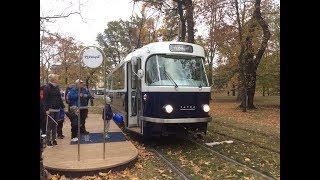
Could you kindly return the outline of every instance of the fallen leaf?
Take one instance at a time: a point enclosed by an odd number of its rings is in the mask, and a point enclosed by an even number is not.
[[[58,178],[55,174],[54,176],[52,176],[51,180],[58,180]]]
[[[108,175],[106,174],[108,173],[105,173],[99,172],[99,175],[103,177]]]
[[[250,159],[249,158],[245,158],[245,161],[250,161]]]
[[[157,171],[161,174],[166,170],[157,169]]]
[[[161,174],[161,176],[166,177],[168,176],[165,174]]]
[[[200,173],[198,172],[202,170],[201,169],[199,166],[195,165],[194,164],[193,169],[195,173],[196,174]]]
[[[67,178],[63,175],[58,179],[61,180],[67,180]]]
[[[203,178],[208,180],[211,179],[213,179],[208,175],[203,175]]]
[[[242,170],[237,170],[237,172],[242,172]]]
[[[144,167],[140,164],[136,164],[135,167],[139,168],[137,169],[142,169]]]

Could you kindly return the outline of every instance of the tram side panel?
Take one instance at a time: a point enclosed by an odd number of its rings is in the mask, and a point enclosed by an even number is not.
[[[204,104],[209,104],[209,100],[210,92],[144,92],[141,96],[147,98],[143,102],[143,115],[145,120],[144,123],[144,135],[164,135],[186,133],[190,131],[195,132],[202,132],[206,133],[207,127],[207,122],[200,121],[202,118],[206,118],[210,117],[208,113],[203,111],[202,106]],[[166,105],[170,105],[173,107],[173,111],[171,113],[167,113],[163,107]]]

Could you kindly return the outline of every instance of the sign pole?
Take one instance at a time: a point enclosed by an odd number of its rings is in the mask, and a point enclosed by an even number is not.
[[[82,49],[81,53],[80,51],[79,67],[79,82],[77,82],[78,86],[78,111],[77,109],[78,113],[77,111],[78,115],[78,154],[77,158],[78,156],[78,161],[80,161],[80,139],[81,141],[80,132],[80,118],[81,120],[80,115],[81,117],[80,113],[81,115],[80,110],[80,94],[81,88],[79,84],[80,84],[81,74],[81,56],[84,49]]]
[[[102,63],[102,60],[104,63],[104,94],[105,96],[106,87],[106,64],[105,55],[103,51],[99,48],[94,46],[87,46],[82,50],[81,55],[83,62],[85,65],[91,68],[95,68],[99,67]],[[103,149],[103,159],[105,159],[105,120],[105,116],[104,119],[104,123],[103,127],[104,131],[103,138],[104,138]],[[104,105],[105,107],[106,103],[104,100]],[[80,95],[79,97],[79,104],[80,102]],[[79,144],[80,138],[78,141],[78,145]],[[103,98],[105,101],[105,97]],[[79,154],[79,149],[78,152]],[[80,67],[81,69],[81,66]]]
[[[106,123],[106,107],[105,109],[106,105],[106,60],[104,57],[104,69],[103,67],[104,71],[103,69],[104,75],[104,92],[103,94],[104,98],[103,96],[104,102],[104,113],[103,118],[104,116],[103,122],[104,120],[104,127],[103,125],[104,132],[103,136],[104,140],[103,143],[104,141],[103,146],[103,159],[105,159],[105,149],[106,133],[105,129]],[[103,54],[104,56],[104,53]]]

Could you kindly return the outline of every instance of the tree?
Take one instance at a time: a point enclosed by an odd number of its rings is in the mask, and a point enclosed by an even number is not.
[[[175,7],[171,6],[172,4],[173,3],[169,3],[165,0],[152,1],[146,0],[134,0],[134,2],[138,2],[140,1],[144,3],[146,7],[154,7],[159,11],[164,12],[169,11],[173,11],[177,12],[179,16],[180,22],[178,23],[181,30],[180,31],[179,41],[185,42],[186,36],[187,34],[187,42],[192,43],[194,43],[194,19],[193,15],[194,11],[194,5],[192,1],[193,0],[171,0],[176,3]]]
[[[72,15],[79,15],[83,21],[83,18],[81,14],[81,8],[84,4],[80,1],[74,2],[74,0],[67,0],[69,1],[64,1],[59,3],[65,3],[65,9],[61,10],[62,9],[56,9],[44,10],[42,6],[41,5],[40,16],[40,70],[41,68],[40,75],[40,82],[43,84],[48,83],[47,77],[51,66],[52,65],[52,61],[54,61],[61,52],[56,49],[58,48],[54,46],[57,41],[58,37],[59,36],[57,32],[52,32],[45,27],[49,23],[56,23],[57,21],[58,20],[67,18],[71,16]],[[77,9],[73,8],[77,7]]]
[[[201,1],[197,1],[196,11],[198,18],[198,20],[202,23],[199,23],[208,27],[206,30],[208,34],[203,45],[206,51],[207,63],[209,64],[208,75],[209,84],[211,85],[213,83],[212,79],[213,73],[213,65],[217,52],[218,48],[218,44],[222,44],[222,40],[223,42],[225,40],[225,36],[220,35],[224,32],[222,31],[221,30],[221,19],[224,15],[222,9],[218,6],[220,6],[221,0],[211,0],[203,1],[199,0]]]
[[[70,78],[72,82],[73,81],[78,78],[79,68],[79,55],[81,48],[80,44],[77,43],[73,37],[65,37],[59,36],[58,41],[59,44],[57,46],[58,51],[63,52],[61,53],[60,53],[57,59],[57,63],[59,63],[59,69],[58,73],[60,74],[60,78],[64,80],[63,85],[68,86],[70,82]]]
[[[62,52],[57,49],[58,40],[57,39],[57,34],[49,34],[49,36],[42,35],[41,39],[40,48],[40,70],[41,68],[40,75],[40,83],[41,81],[43,85],[44,84],[48,83],[48,77],[49,71],[52,65],[56,60],[57,58]]]
[[[241,99],[241,103],[240,107],[242,107],[244,112],[246,111],[246,108],[252,109],[256,107],[253,104],[254,97],[256,85],[256,72],[261,59],[264,52],[267,46],[268,41],[270,37],[270,33],[269,30],[268,25],[261,15],[261,7],[260,9],[261,0],[255,0],[253,13],[252,17],[248,20],[248,33],[244,34],[243,24],[240,20],[238,0],[235,0],[236,15],[237,19],[239,37],[240,45],[241,49],[238,57],[238,61],[240,76],[240,81],[241,89],[240,93]],[[253,40],[258,24],[262,29],[263,35],[260,41],[260,46],[255,54],[254,50]],[[248,107],[245,102],[247,101],[246,97],[248,97]]]

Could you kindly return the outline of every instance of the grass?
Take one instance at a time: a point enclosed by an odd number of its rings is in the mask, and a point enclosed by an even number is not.
[[[213,121],[209,123],[208,128],[207,136],[204,137],[204,142],[217,142],[227,140],[232,140],[235,142],[231,144],[221,144],[211,148],[246,165],[261,172],[277,179],[280,179],[280,154],[276,152],[280,152],[280,96],[255,96],[254,103],[256,105],[257,109],[242,112],[238,107],[240,103],[236,101],[236,97],[233,97],[218,94],[213,95],[213,99],[210,104]],[[236,139],[241,140],[241,141],[234,140]]]

